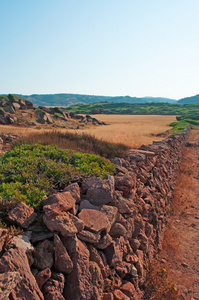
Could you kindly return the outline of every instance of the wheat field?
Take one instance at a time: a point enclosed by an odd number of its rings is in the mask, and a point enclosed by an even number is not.
[[[57,129],[57,131],[63,132],[67,130],[78,133],[87,133],[92,135],[100,139],[110,142],[118,143],[122,143],[133,148],[139,148],[143,144],[148,144],[155,140],[161,140],[165,138],[165,132],[172,128],[167,125],[176,120],[176,116],[154,115],[99,115],[93,115],[96,119],[103,121],[109,125],[96,126],[92,126],[82,129],[78,129],[74,130],[70,129]],[[34,128],[28,128],[9,126],[0,125],[0,133],[11,133],[24,136],[28,136],[32,133],[39,132],[46,132],[52,130],[45,127],[41,127],[40,129]],[[161,137],[156,135],[161,134]]]

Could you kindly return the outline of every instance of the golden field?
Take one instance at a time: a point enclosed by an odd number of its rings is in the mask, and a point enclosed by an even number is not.
[[[101,115],[91,115],[99,120],[104,122],[110,125],[104,126],[99,126],[81,130],[85,133],[93,134],[94,136],[110,142],[122,143],[129,146],[133,148],[139,148],[143,144],[148,144],[155,140],[161,140],[165,138],[164,134],[161,136],[155,136],[158,134],[166,133],[167,129],[168,130],[172,128],[167,125],[172,122],[176,121],[176,117],[172,115],[165,116],[161,115]]]
[[[150,115],[98,115],[91,116],[105,122],[108,125],[96,126],[88,127],[84,129],[77,129],[75,130],[69,129],[69,131],[79,133],[87,133],[92,135],[100,139],[110,142],[118,143],[122,143],[133,148],[137,148],[144,144],[148,144],[155,140],[161,140],[165,138],[165,134],[167,130],[172,129],[167,125],[176,120],[176,116]],[[39,129],[35,128],[28,128],[9,126],[0,125],[0,133],[11,133],[19,135],[28,136],[36,132],[40,133],[46,132],[51,130],[55,131],[55,129],[47,129],[43,127]],[[57,131],[65,132],[68,129],[57,129]],[[161,134],[161,137],[156,135]]]

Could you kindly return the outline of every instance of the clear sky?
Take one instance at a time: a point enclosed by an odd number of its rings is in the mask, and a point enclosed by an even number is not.
[[[0,33],[0,94],[15,93],[25,94],[72,93],[113,96],[126,95],[139,97],[144,96],[159,96],[177,99],[188,96],[199,94],[199,0],[0,0],[0,18],[1,22]]]

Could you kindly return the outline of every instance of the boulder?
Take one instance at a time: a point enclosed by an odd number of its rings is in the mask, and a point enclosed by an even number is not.
[[[19,204],[13,209],[8,213],[8,220],[12,223],[16,224],[22,227],[23,228],[28,228],[31,223],[36,219],[37,215],[34,211],[34,209],[27,206],[25,203],[22,202]]]
[[[65,299],[75,300],[80,299],[84,300],[88,300],[92,299],[93,293],[92,277],[89,271],[89,252],[85,245],[80,241],[78,239],[78,251],[74,252],[71,256],[72,261],[74,266],[72,272],[68,275],[66,275],[66,279],[64,295]]]
[[[69,214],[65,212],[57,213],[53,211],[47,211],[47,206],[45,206],[46,210],[45,214],[43,217],[43,221],[50,231],[56,231],[60,232],[62,236],[74,236],[77,232],[78,234],[78,230],[74,223]],[[83,229],[83,224],[81,223],[82,224],[81,228]]]
[[[11,293],[11,299],[15,300],[20,299],[28,299],[37,300],[44,299],[43,295],[40,290],[34,277],[31,272],[26,254],[22,248],[17,248],[15,249],[10,249],[6,252],[4,254],[1,258],[0,261],[0,273],[11,272],[15,271],[19,273],[22,278],[22,280],[18,282],[18,283]]]
[[[94,232],[99,233],[104,230],[107,230],[110,226],[110,224],[105,214],[97,210],[91,209],[84,209],[79,213],[78,217],[84,222],[85,228],[89,230]]]
[[[62,272],[67,274],[71,273],[71,272],[73,268],[73,264],[71,260],[69,255],[68,255],[67,251],[63,245],[63,244],[58,235],[55,234],[54,237],[55,255],[55,261],[54,266],[55,264],[55,268],[58,272]]]

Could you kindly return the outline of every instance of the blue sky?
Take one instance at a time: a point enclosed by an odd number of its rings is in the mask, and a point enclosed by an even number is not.
[[[40,94],[53,93],[72,93],[113,96],[117,95],[144,96],[159,96],[177,99],[199,93],[199,0],[83,0],[0,0],[1,23],[0,34],[0,93]]]

